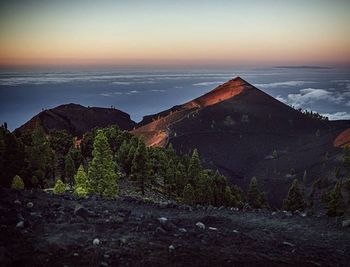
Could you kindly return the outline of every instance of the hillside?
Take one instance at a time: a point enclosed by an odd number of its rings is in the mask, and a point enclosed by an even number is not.
[[[346,131],[341,138],[337,136],[350,127],[350,121],[329,121],[317,119],[304,114],[282,103],[238,77],[223,84],[206,94],[189,102],[151,116],[146,116],[133,133],[139,136],[143,136],[148,145],[164,146],[171,143],[178,152],[188,153],[192,148],[197,148],[209,167],[217,168],[235,183],[246,188],[251,176],[256,176],[263,188],[269,192],[270,200],[280,201],[285,194],[289,185],[294,178],[301,177],[306,169],[309,175],[309,185],[321,175],[333,175],[335,166],[339,164],[339,157],[340,149],[334,147],[339,143],[334,140],[346,140]]]
[[[39,126],[41,126],[47,132],[51,129],[63,130],[64,129],[72,135],[81,137],[85,133],[95,127],[105,127],[116,123],[121,129],[130,130],[135,126],[135,122],[132,121],[129,114],[114,108],[86,107],[76,104],[64,104],[66,105],[61,105],[52,109],[44,110],[16,130],[20,132],[26,130],[32,130]]]
[[[1,237],[0,244],[0,261],[3,266],[182,266],[347,266],[350,259],[350,229],[342,227],[340,221],[334,218],[308,216],[281,212],[261,211],[238,211],[228,208],[199,207],[192,209],[188,206],[181,205],[171,202],[149,203],[130,197],[126,197],[115,200],[105,200],[94,197],[76,199],[70,195],[56,196],[41,192],[17,192],[1,189],[0,211]]]

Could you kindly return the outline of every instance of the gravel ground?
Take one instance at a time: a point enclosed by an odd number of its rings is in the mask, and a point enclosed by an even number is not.
[[[318,218],[279,212],[263,211],[249,212],[238,211],[228,208],[201,207],[193,208],[170,202],[147,203],[137,198],[125,196],[117,200],[105,200],[94,197],[79,200],[69,195],[57,196],[42,192],[17,192],[0,188],[0,266],[183,266],[349,266],[350,258],[350,227],[342,227],[341,219],[322,217]]]

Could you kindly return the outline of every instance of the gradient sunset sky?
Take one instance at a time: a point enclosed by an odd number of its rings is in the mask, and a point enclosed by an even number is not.
[[[162,0],[88,1],[78,1],[9,0],[0,2],[0,65],[110,64],[114,65],[163,64],[177,65],[186,64],[264,65],[285,64],[298,65],[302,64],[333,65],[350,63],[350,0],[344,0],[225,0],[206,1],[202,0],[176,0],[170,1]]]

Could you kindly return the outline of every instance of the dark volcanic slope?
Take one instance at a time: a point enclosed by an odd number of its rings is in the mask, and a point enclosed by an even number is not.
[[[143,136],[149,145],[164,145],[170,142],[179,151],[186,152],[196,147],[209,166],[216,166],[236,183],[245,187],[252,176],[257,176],[259,182],[270,194],[270,198],[280,201],[285,194],[292,180],[297,177],[302,177],[304,170],[308,170],[310,184],[321,175],[326,175],[330,172],[334,172],[339,149],[334,148],[334,142],[337,136],[346,129],[350,127],[350,121],[323,121],[311,118],[278,101],[240,78],[236,78],[227,82],[201,97],[182,105],[176,106],[169,110],[147,117],[133,133]],[[278,155],[277,159],[272,159],[272,153],[275,149]],[[328,152],[328,158],[324,157]]]
[[[0,189],[1,198],[0,203],[0,266],[7,266],[218,266],[348,266],[350,258],[350,228],[342,228],[340,221],[333,218],[317,217],[288,216],[282,212],[250,212],[234,211],[229,209],[197,208],[192,211],[185,207],[170,203],[172,205],[147,204],[128,198],[117,200],[98,200],[90,198],[77,200],[70,196],[51,196],[45,193],[13,192]],[[200,221],[205,225],[205,229],[201,229],[195,224]],[[76,205],[82,205],[83,209],[75,213]],[[101,242],[97,245],[92,245],[95,238]],[[159,217],[166,217],[166,221],[160,222]],[[17,224],[22,221],[23,225]]]
[[[86,107],[76,104],[68,104],[56,107],[52,109],[45,110],[35,116],[29,121],[15,131],[30,130],[37,128],[35,127],[42,126],[46,132],[51,129],[66,130],[74,136],[81,136],[86,132],[95,127],[105,127],[116,123],[121,129],[130,130],[135,126],[135,122],[130,119],[130,115],[117,109],[111,108]]]

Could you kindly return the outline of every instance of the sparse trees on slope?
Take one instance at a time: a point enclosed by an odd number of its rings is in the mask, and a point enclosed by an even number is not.
[[[116,196],[118,189],[118,176],[115,171],[116,167],[112,157],[112,153],[109,147],[108,141],[102,130],[98,130],[94,141],[92,154],[93,158],[89,165],[88,174],[89,183],[91,188],[91,192],[106,197],[112,197]]]
[[[283,206],[285,210],[291,211],[293,212],[297,210],[301,211],[304,210],[305,206],[304,198],[299,183],[300,182],[296,179],[295,179],[292,184],[289,190],[287,197],[283,202]]]

